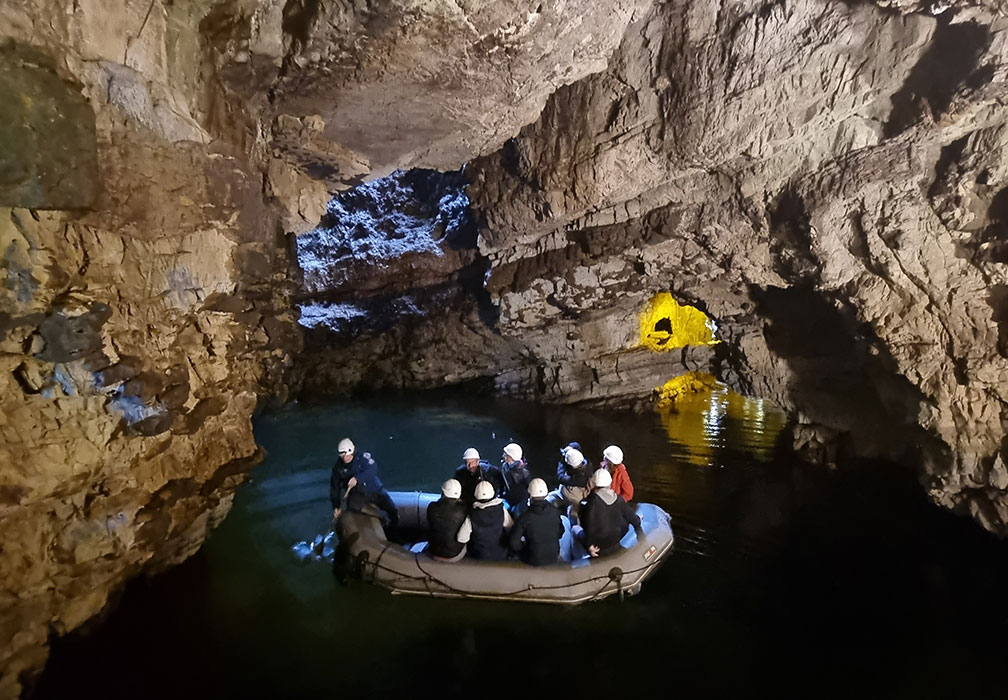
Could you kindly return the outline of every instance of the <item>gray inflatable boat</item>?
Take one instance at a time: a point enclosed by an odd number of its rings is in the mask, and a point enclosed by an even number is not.
[[[554,565],[535,567],[517,561],[489,562],[467,559],[454,563],[437,561],[424,552],[426,541],[405,547],[387,540],[376,512],[346,512],[340,519],[339,538],[357,573],[363,580],[389,588],[393,594],[414,594],[427,596],[529,601],[568,604],[577,604],[614,595],[633,595],[640,591],[642,583],[673,550],[673,537],[669,515],[657,505],[642,503],[635,506],[645,536],[639,540],[631,527],[621,541],[623,550],[609,556],[590,558],[572,536],[568,519],[563,517],[565,532],[560,542],[561,561]],[[401,528],[422,531],[427,529],[426,506],[440,496],[435,494],[416,492],[390,492],[397,507]]]

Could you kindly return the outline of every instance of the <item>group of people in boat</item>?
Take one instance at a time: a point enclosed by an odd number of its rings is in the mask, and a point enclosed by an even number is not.
[[[517,558],[531,565],[549,565],[560,559],[560,542],[565,532],[564,517],[569,518],[573,535],[590,557],[602,556],[619,550],[621,540],[631,526],[642,536],[641,522],[631,503],[634,491],[620,447],[611,444],[604,450],[598,468],[594,470],[576,441],[562,448],[557,467],[557,487],[551,492],[544,479],[532,477],[520,446],[516,442],[504,446],[500,467],[483,460],[475,447],[466,449],[453,477],[443,482],[440,499],[429,504],[426,514],[429,528],[427,554],[440,561],[456,562],[466,558],[495,561]],[[330,496],[335,519],[345,510],[360,510],[372,503],[387,515],[389,528],[396,529],[399,517],[394,503],[382,485],[374,458],[367,452],[358,454],[352,441],[345,437],[338,446],[339,459],[331,471]]]

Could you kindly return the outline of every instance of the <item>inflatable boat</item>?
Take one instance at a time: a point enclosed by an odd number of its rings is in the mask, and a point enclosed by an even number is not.
[[[606,556],[590,558],[572,536],[569,520],[563,516],[565,531],[560,543],[560,561],[554,565],[535,567],[516,561],[490,562],[467,559],[454,563],[435,560],[425,552],[427,543],[398,544],[387,540],[377,511],[347,512],[341,517],[338,531],[344,558],[348,559],[355,574],[365,581],[385,587],[393,593],[445,597],[528,601],[565,604],[575,604],[602,599],[615,594],[622,596],[639,593],[643,582],[672,551],[673,539],[669,515],[657,505],[642,503],[635,506],[645,535],[639,539],[631,527],[621,541],[622,551]],[[435,494],[416,492],[390,492],[398,511],[400,530],[421,533],[427,530],[426,506],[440,496]]]

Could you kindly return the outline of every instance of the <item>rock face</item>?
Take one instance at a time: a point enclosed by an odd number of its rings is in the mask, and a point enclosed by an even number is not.
[[[183,560],[227,511],[233,490],[258,456],[248,419],[267,395],[283,401],[289,391],[439,385],[483,378],[500,392],[552,401],[642,405],[668,380],[689,370],[712,373],[743,392],[771,398],[797,415],[796,445],[827,463],[841,450],[925,463],[928,489],[939,503],[968,512],[993,532],[1008,533],[1008,160],[1006,9],[1002,3],[741,1],[729,3],[561,0],[338,2],[303,0],[7,1],[0,6],[0,508],[0,697],[13,696],[45,660],[46,640],[94,616],[126,578]],[[654,353],[640,345],[640,313],[662,292],[706,311],[722,343]],[[462,174],[394,173],[399,168],[459,169]]]
[[[1008,495],[1003,488],[1008,412],[1008,354],[1005,349],[1006,215],[1006,26],[998,6],[902,15],[874,6],[823,2],[741,3],[718,7],[694,3],[663,4],[628,30],[607,71],[556,91],[541,116],[501,150],[471,166],[471,197],[488,223],[479,248],[493,267],[486,287],[501,310],[501,331],[521,332],[559,374],[580,360],[588,364],[628,345],[632,310],[655,291],[667,290],[702,307],[714,318],[727,345],[716,360],[718,374],[743,391],[773,398],[799,415],[798,443],[828,461],[836,448],[926,464],[929,488],[937,502],[969,511],[991,530],[1008,533]],[[548,346],[558,329],[578,339],[564,349]],[[583,391],[576,381],[558,390],[569,397]]]
[[[403,165],[457,166],[477,153],[489,153],[536,115],[555,88],[602,69],[628,23],[644,12],[647,2],[463,2],[327,3],[269,0],[79,1],[13,0],[0,4],[0,381],[0,697],[14,697],[44,662],[48,637],[72,629],[102,609],[111,593],[131,576],[178,562],[199,548],[207,532],[227,512],[233,490],[258,457],[249,418],[265,395],[281,401],[303,335],[296,324],[294,236],[316,226],[333,190]],[[440,311],[460,302],[480,313],[470,288],[455,282],[417,292],[405,285],[396,294]],[[483,366],[460,373],[456,355],[446,352],[438,367],[424,372],[428,385],[486,373]],[[452,275],[475,259],[474,238],[437,270]],[[441,342],[445,329],[417,322],[403,332]],[[493,334],[464,313],[450,314],[462,332]],[[389,353],[376,371],[402,363]]]

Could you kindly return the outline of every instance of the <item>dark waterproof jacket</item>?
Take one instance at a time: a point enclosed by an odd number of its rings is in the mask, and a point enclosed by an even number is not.
[[[560,485],[564,486],[586,488],[591,474],[590,464],[586,459],[579,467],[571,467],[562,460],[557,463],[557,478]]]
[[[429,504],[426,513],[429,529],[429,553],[434,556],[450,559],[461,553],[465,545],[457,541],[456,537],[459,529],[465,519],[468,512],[468,506],[460,499],[453,499],[442,496],[439,500]]]
[[[505,485],[505,489],[502,496],[512,508],[523,507],[529,498],[528,488],[532,478],[531,474],[527,467],[527,463],[523,460],[510,464],[502,463],[500,469]]]
[[[620,541],[630,525],[639,531],[641,524],[635,510],[613,491],[608,488],[600,488],[593,491],[581,505],[579,517],[580,524],[584,530],[586,543],[598,546],[603,553],[614,550],[619,547]]]
[[[510,548],[516,552],[520,552],[522,560],[529,564],[538,566],[556,563],[559,556],[559,542],[564,533],[564,528],[558,509],[544,499],[534,499],[528,509],[518,519],[510,531],[509,540]],[[522,536],[526,540],[523,547]]]
[[[469,514],[472,531],[468,545],[468,555],[476,559],[496,561],[507,559],[507,549],[505,543],[504,516],[504,507],[502,501],[496,504],[485,508],[473,508]]]
[[[356,477],[358,483],[354,491],[371,498],[383,491],[383,485],[378,475],[377,465],[368,452],[354,454],[353,460],[349,463],[344,463],[342,459],[338,459],[332,469],[330,484],[330,500],[334,509],[340,506],[340,502],[351,478]]]
[[[462,488],[462,500],[469,505],[475,502],[475,487],[481,481],[488,481],[493,485],[495,496],[502,496],[507,491],[501,471],[488,462],[481,460],[475,472],[471,473],[464,463],[457,468],[454,477],[460,484]]]

